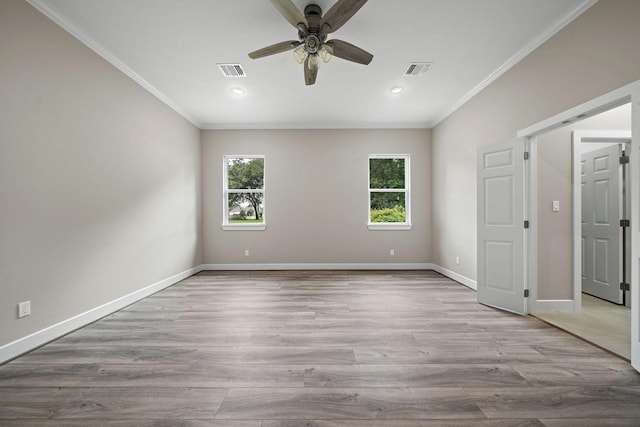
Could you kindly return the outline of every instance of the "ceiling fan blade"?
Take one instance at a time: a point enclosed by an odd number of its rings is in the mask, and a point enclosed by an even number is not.
[[[318,64],[317,59],[314,61],[311,60],[311,55],[306,58],[304,65],[304,71],[305,81],[306,85],[314,85],[317,77],[318,69]]]
[[[255,51],[248,54],[250,58],[255,59],[261,58],[267,56],[291,50],[302,44],[300,41],[294,40],[289,41],[281,42]]]
[[[287,21],[292,25],[297,28],[300,23],[305,24],[303,25],[308,26],[307,20],[303,14],[291,0],[270,0],[276,8]]]
[[[327,24],[330,28],[326,34],[336,31],[350,19],[368,0],[338,0],[326,13],[322,18],[321,27]]]
[[[368,65],[374,59],[372,54],[354,45],[344,41],[335,39],[333,39],[326,42],[333,50],[333,55],[340,58],[361,64]]]

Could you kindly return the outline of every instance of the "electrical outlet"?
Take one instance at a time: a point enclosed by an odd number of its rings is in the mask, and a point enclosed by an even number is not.
[[[249,250],[247,249],[245,249],[244,254],[245,257],[248,257],[249,255]]]
[[[456,265],[459,265],[460,263],[460,258],[461,257],[457,256],[455,258]]]
[[[18,317],[21,318],[25,317],[30,315],[31,313],[30,301],[26,301],[18,304]]]
[[[390,249],[390,256],[394,256],[395,255],[395,251],[394,249]]]

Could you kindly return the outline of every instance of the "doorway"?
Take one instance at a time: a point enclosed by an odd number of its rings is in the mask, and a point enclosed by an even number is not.
[[[614,304],[630,303],[629,294],[620,290],[620,283],[629,282],[629,262],[623,263],[622,244],[623,231],[629,233],[628,228],[620,228],[620,220],[629,218],[622,198],[623,184],[623,167],[619,163],[623,144],[628,155],[627,143],[631,142],[631,106],[627,103],[581,120],[575,120],[561,127],[537,136],[538,184],[537,232],[538,236],[538,271],[537,308],[531,311],[544,320],[628,359],[630,358],[630,309]],[[583,219],[583,209],[589,212]],[[623,274],[623,264],[628,270]]]
[[[631,131],[597,130],[581,130],[608,126],[614,128],[620,126],[630,130],[631,110],[629,104],[584,121],[581,129],[572,131],[572,159],[573,249],[573,311],[542,311],[534,313],[537,317],[599,346],[628,360],[631,358],[631,331],[630,290],[620,290],[621,283],[628,283],[630,275],[630,261],[629,229],[622,220],[630,218],[625,195],[627,188],[628,171],[625,157],[630,151]],[[576,122],[571,128],[582,126]],[[608,254],[609,249],[616,251]]]
[[[545,298],[540,288],[541,282],[538,277],[538,221],[537,180],[539,172],[537,165],[537,137],[550,131],[626,104],[631,104],[632,118],[632,134],[640,135],[640,79],[627,85],[536,123],[517,132],[516,137],[523,138],[530,151],[524,156],[525,164],[529,161],[529,166],[525,166],[525,184],[523,190],[525,207],[524,212],[525,217],[516,218],[515,224],[524,224],[524,231],[526,238],[525,250],[514,254],[514,259],[524,263],[524,275],[517,280],[524,280],[524,291],[520,296],[525,303],[525,314],[551,310],[573,311],[575,305],[581,304],[571,288],[566,299],[556,300]],[[631,365],[640,372],[640,292],[633,292],[637,288],[640,276],[640,185],[636,185],[640,180],[640,141],[636,136],[631,142],[630,159],[629,201],[631,232],[631,266],[629,279],[631,290],[631,331],[630,335]],[[478,295],[487,290],[486,278],[478,273]],[[485,248],[479,232],[477,248],[480,254]],[[569,268],[574,267],[573,263],[568,262]],[[495,301],[491,300],[487,302],[492,306]],[[482,226],[479,220],[478,229]],[[501,307],[497,302],[494,306]]]
[[[640,135],[640,81],[637,81],[523,129],[516,134],[520,137],[524,137],[532,144],[532,161],[531,174],[527,176],[532,186],[536,185],[539,172],[535,164],[537,156],[537,141],[539,136],[551,131],[626,104],[631,104],[632,134]],[[634,292],[640,276],[640,215],[640,186],[635,184],[640,176],[639,145],[637,138],[632,138],[629,164],[630,176],[628,193],[631,227],[630,233],[631,263],[629,282],[631,290],[631,326],[630,330],[631,364],[640,371],[640,314],[639,309],[640,299],[639,292]],[[545,311],[556,310],[568,313],[582,306],[581,294],[572,290],[565,299],[554,300],[544,294],[543,284],[538,277],[538,240],[537,231],[538,214],[537,187],[528,193],[531,208],[528,213],[534,218],[527,261],[528,271],[527,278],[528,286],[533,297],[529,304],[531,313],[540,313]],[[573,271],[578,270],[575,262],[569,264]]]
[[[581,304],[570,285],[566,299],[555,300],[544,297],[538,275],[538,252],[540,240],[537,235],[538,231],[538,197],[537,180],[539,173],[537,165],[537,140],[538,136],[556,129],[626,104],[631,104],[632,135],[640,136],[640,79],[634,82],[541,121],[519,131],[516,136],[522,139],[530,151],[524,157],[525,180],[523,188],[517,189],[525,194],[523,215],[510,222],[524,225],[525,249],[513,253],[513,259],[520,263],[524,263],[524,273],[518,277],[518,281],[523,281],[524,291],[521,296],[513,295],[525,302],[524,314],[552,310],[573,311],[576,304]],[[636,185],[640,180],[640,139],[632,138],[629,156],[630,174],[628,197],[630,208],[631,264],[629,281],[631,292],[631,330],[630,335],[631,365],[640,372],[640,293],[637,288],[640,278],[640,185]],[[478,274],[477,286],[479,300],[482,293],[489,299],[486,304],[502,307],[498,300],[485,293],[488,289],[485,275]],[[480,260],[487,239],[481,239],[480,228],[485,225],[479,219],[477,248]],[[500,269],[513,269],[513,265],[504,266]],[[569,260],[569,269],[575,266]],[[482,185],[482,181],[479,177],[478,186]]]

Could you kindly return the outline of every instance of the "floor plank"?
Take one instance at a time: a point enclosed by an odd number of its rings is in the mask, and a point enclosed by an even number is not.
[[[301,367],[279,366],[273,365],[217,364],[208,366],[187,364],[173,365],[165,364],[161,365],[153,364],[124,365],[120,364],[71,364],[67,365],[55,364],[49,365],[45,364],[35,365],[10,364],[6,369],[0,370],[0,383],[7,386],[26,387],[35,387],[44,385],[48,387],[71,387],[75,386],[112,387],[125,384],[129,387],[182,387],[186,388],[271,387],[304,387],[305,368]]]
[[[560,386],[556,387],[502,388],[486,388],[466,389],[488,418],[506,417],[513,418],[528,418],[545,416],[551,418],[629,418],[640,419],[640,387],[601,387],[595,386],[573,387]]]
[[[522,420],[516,419],[486,420],[475,419],[467,420],[463,419],[449,420],[404,420],[400,421],[386,420],[274,420],[263,421],[262,427],[393,427],[397,426],[408,427],[545,427],[539,420],[533,419]]]
[[[342,348],[338,347],[263,346],[195,347],[165,346],[117,346],[113,345],[79,346],[61,345],[52,343],[19,358],[19,364],[74,364],[78,363],[135,364],[155,363],[161,365],[181,364],[187,361],[191,366],[225,364],[274,365],[299,365],[344,364],[356,363],[354,351],[351,347]]]
[[[106,427],[261,427],[263,424],[261,420],[172,420],[150,419],[120,420],[106,420],[102,419],[98,420],[84,419],[80,420],[66,419],[52,419],[48,420],[34,419],[25,419],[21,420],[2,420],[2,427]]]
[[[460,365],[442,365],[430,364],[428,365],[350,365],[323,366],[307,369],[304,376],[304,387],[311,387],[456,387],[495,386],[525,386],[529,383],[515,370],[505,365],[482,365],[478,364]]]
[[[194,389],[174,388],[94,388],[67,387],[55,388],[21,388],[14,390],[2,387],[0,391],[0,419],[33,418],[47,419],[51,418],[60,419],[76,418],[89,419],[128,419],[144,419],[152,416],[161,419],[213,419],[227,391],[226,389],[202,388]]]
[[[272,419],[276,418],[285,419],[394,419],[403,420],[456,418],[461,419],[482,419],[486,418],[474,401],[467,396],[461,388],[371,388],[337,389],[315,388],[291,389],[231,389],[225,399],[216,417],[218,419],[240,419],[253,418]]]

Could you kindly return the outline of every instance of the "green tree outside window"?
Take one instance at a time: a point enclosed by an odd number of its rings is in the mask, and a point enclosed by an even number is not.
[[[376,157],[369,157],[369,200],[370,204],[369,223],[407,223],[407,166],[408,156],[388,157]]]
[[[227,222],[231,224],[238,223],[264,223],[264,157],[230,157],[226,159],[226,170],[227,186],[226,190],[227,198]]]

